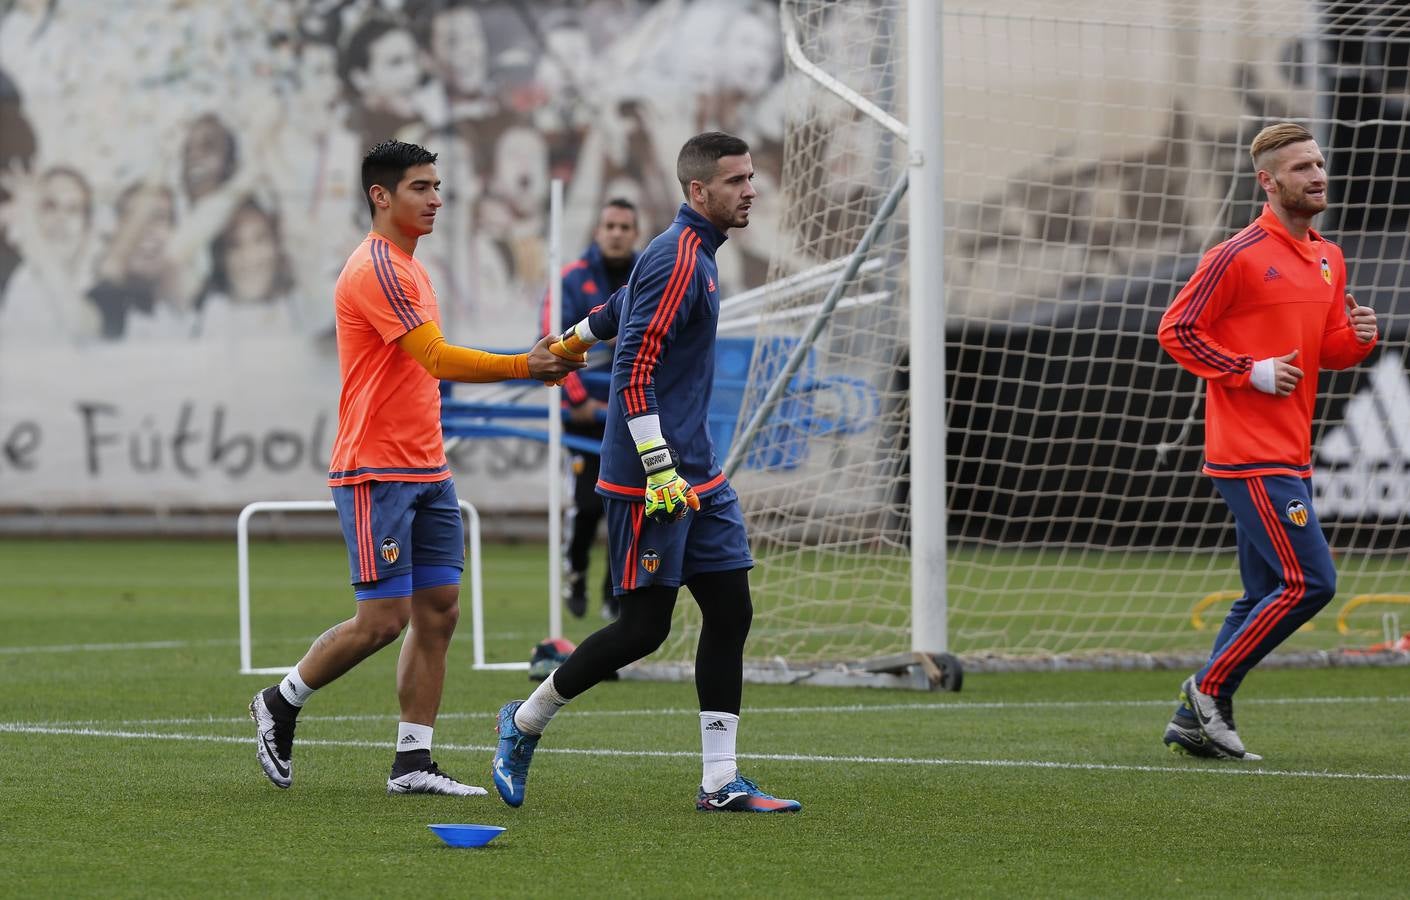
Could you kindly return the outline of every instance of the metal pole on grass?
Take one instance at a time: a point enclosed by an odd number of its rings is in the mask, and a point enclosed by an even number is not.
[[[549,538],[549,637],[562,636],[562,520],[563,516],[562,501],[563,486],[561,388],[555,386],[548,388],[548,446],[547,463]],[[553,179],[550,186],[550,203],[548,248],[549,298],[548,326],[551,333],[558,332],[561,322],[561,257],[560,235],[562,222],[563,180]]]
[[[945,393],[945,312],[943,272],[944,241],[942,140],[943,128],[942,2],[909,1],[907,26],[909,147],[912,184],[909,208],[909,276],[910,340],[909,365],[911,561],[912,599],[912,651],[919,653],[936,654],[947,650],[946,484]]]

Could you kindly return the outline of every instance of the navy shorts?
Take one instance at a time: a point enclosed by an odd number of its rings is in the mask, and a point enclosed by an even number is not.
[[[331,488],[349,555],[350,581],[355,585],[373,583],[412,573],[414,567],[449,566],[462,571],[464,567],[464,532],[461,511],[452,478],[435,482],[370,482]]]
[[[697,574],[753,568],[754,562],[750,553],[744,521],[735,492],[729,485],[701,500],[700,511],[688,511],[684,519],[663,525],[644,518],[644,503],[603,497],[608,525],[609,559],[614,595],[620,595],[652,585],[676,587],[686,584]]]

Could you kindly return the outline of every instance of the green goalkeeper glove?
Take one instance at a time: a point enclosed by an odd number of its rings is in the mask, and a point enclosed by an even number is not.
[[[678,459],[676,454],[662,438],[636,444],[646,475],[644,516],[662,524],[668,524],[684,517],[688,506],[695,511],[700,508],[699,500],[690,484],[680,477],[676,470]]]

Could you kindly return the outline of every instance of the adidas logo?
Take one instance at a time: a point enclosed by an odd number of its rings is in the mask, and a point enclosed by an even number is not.
[[[717,719],[709,723],[705,726],[705,730],[710,731],[726,731],[727,727],[722,721]]]
[[[1342,423],[1326,432],[1315,449],[1313,486],[1314,508],[1322,519],[1349,518],[1402,518],[1410,513],[1410,378],[1400,355],[1386,352],[1368,373],[1368,383],[1344,405]]]
[[[1280,273],[1273,266],[1269,266],[1264,275],[1264,281],[1266,282],[1274,280],[1281,277]]]
[[[409,743],[414,744],[418,742],[418,740],[414,735],[408,734],[402,738],[399,743],[402,744],[407,744]]]

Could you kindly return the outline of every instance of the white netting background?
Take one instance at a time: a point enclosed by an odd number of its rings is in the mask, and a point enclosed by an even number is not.
[[[1329,156],[1335,206],[1316,224],[1346,250],[1353,291],[1380,311],[1385,345],[1357,372],[1323,377],[1316,457],[1318,506],[1339,559],[1341,590],[1333,608],[1288,647],[1325,648],[1379,640],[1384,613],[1409,615],[1410,391],[1402,348],[1410,306],[1403,298],[1410,174],[1399,162],[1410,127],[1407,88],[1410,12],[1397,3],[1237,2],[1216,4],[1141,0],[1118,8],[1095,0],[945,2],[945,167],[950,648],[961,654],[1197,653],[1205,651],[1238,580],[1229,514],[1197,469],[1202,436],[1198,385],[1158,349],[1154,325],[1205,249],[1250,222],[1260,206],[1245,147],[1261,126],[1287,117],[1309,123]],[[908,247],[904,205],[883,232],[745,468],[736,475],[759,565],[752,577],[757,612],[748,652],[756,660],[838,661],[909,650],[907,419],[908,392],[906,270]],[[756,342],[745,419],[833,280],[810,275],[851,252],[906,163],[905,142],[794,70],[782,184],[786,210],[771,290],[726,307],[721,334],[746,335]],[[881,109],[906,121],[905,3],[789,0],[781,11],[804,56]],[[679,629],[667,656],[689,659],[696,634]]]

